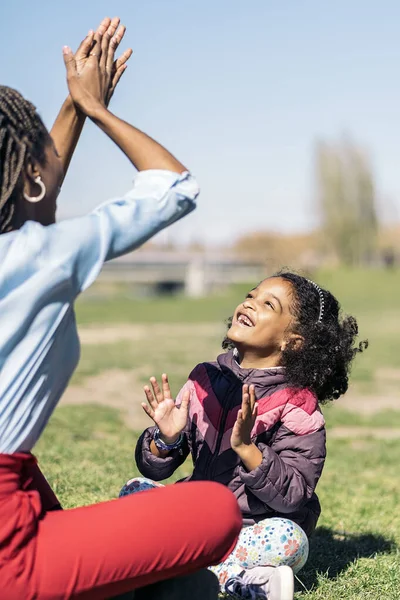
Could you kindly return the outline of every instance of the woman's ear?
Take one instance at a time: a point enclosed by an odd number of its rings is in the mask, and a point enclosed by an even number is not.
[[[30,197],[38,196],[38,186],[35,180],[41,175],[38,164],[30,159],[28,159],[26,163],[24,174],[23,193]]]

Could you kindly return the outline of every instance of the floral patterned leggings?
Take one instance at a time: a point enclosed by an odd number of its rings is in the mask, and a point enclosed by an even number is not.
[[[251,526],[244,527],[241,532],[236,547],[224,562],[209,569],[215,573],[219,580],[221,589],[224,589],[225,582],[232,577],[238,576],[243,570],[258,566],[277,566],[286,565],[291,567],[296,574],[306,563],[308,557],[309,547],[307,536],[301,528],[291,520],[282,518],[269,518],[261,521]],[[149,479],[143,478],[133,478],[123,486],[119,495],[123,496],[157,487],[163,487],[162,484],[156,483]]]

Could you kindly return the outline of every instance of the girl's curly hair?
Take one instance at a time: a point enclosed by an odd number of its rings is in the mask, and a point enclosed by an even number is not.
[[[354,344],[358,334],[358,325],[354,317],[341,314],[339,302],[329,291],[321,289],[324,301],[324,312],[321,320],[319,320],[321,299],[319,290],[306,278],[293,272],[282,270],[272,276],[279,277],[289,282],[292,286],[293,296],[290,309],[293,317],[290,327],[291,332],[298,334],[304,339],[301,345],[289,342],[283,351],[281,365],[285,367],[289,385],[298,388],[307,388],[313,391],[321,403],[338,398],[347,391],[350,369],[354,357],[368,347],[368,340]],[[233,348],[233,343],[226,337],[223,342],[223,349]]]

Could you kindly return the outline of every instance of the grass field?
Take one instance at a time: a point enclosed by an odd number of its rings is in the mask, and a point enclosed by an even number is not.
[[[310,561],[301,573],[295,600],[341,600],[400,600],[400,515],[398,510],[400,495],[399,469],[400,457],[400,401],[396,404],[400,381],[400,279],[398,272],[343,272],[337,273],[319,273],[316,280],[338,294],[345,310],[359,317],[361,336],[369,338],[371,346],[355,367],[350,399],[324,409],[328,426],[328,458],[318,489],[323,511],[316,534],[312,540]],[[36,450],[44,469],[65,507],[71,507],[116,497],[123,482],[137,474],[133,459],[134,448],[138,433],[126,424],[125,413],[130,411],[131,421],[140,430],[146,423],[140,413],[141,385],[150,375],[168,371],[176,392],[196,362],[213,359],[219,351],[220,339],[224,332],[223,322],[243,296],[244,289],[237,288],[219,296],[193,302],[182,298],[166,300],[153,299],[137,300],[130,298],[127,289],[117,296],[97,293],[95,289],[78,303],[77,314],[82,330],[82,360],[69,393],[75,396],[74,405],[60,405]],[[190,472],[190,464],[186,463],[172,480]],[[351,410],[345,410],[347,401]]]

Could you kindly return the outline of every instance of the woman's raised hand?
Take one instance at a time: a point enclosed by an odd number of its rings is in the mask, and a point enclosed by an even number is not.
[[[142,406],[145,411],[158,427],[163,441],[168,444],[172,444],[177,440],[187,423],[190,394],[187,390],[183,395],[180,407],[176,406],[175,402],[172,398],[167,375],[163,373],[162,378],[162,386],[161,390],[155,376],[150,379],[152,390],[149,386],[145,386],[144,389],[148,403],[142,403]]]
[[[70,93],[74,102],[83,112],[89,116],[93,115],[97,108],[107,106],[123,73],[126,68],[126,64],[132,54],[132,50],[128,49],[115,61],[115,53],[125,34],[125,26],[121,25],[118,17],[111,19],[107,17],[100,24],[96,32],[90,31],[74,55],[69,47],[64,47],[63,51],[67,74],[67,80]]]

